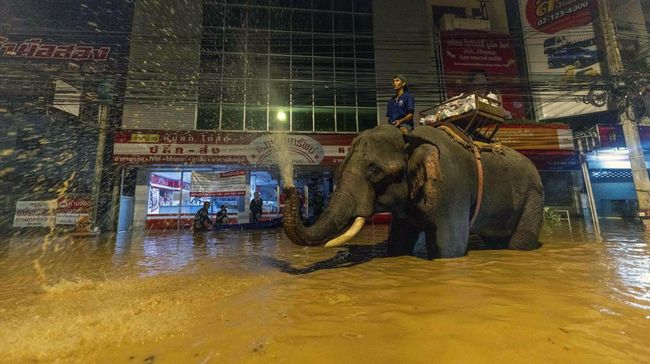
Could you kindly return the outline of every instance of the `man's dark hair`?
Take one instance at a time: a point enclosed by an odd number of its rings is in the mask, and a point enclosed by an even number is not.
[[[393,75],[392,79],[398,78],[399,79],[405,83],[405,84],[407,83],[407,79],[401,74],[397,74]]]

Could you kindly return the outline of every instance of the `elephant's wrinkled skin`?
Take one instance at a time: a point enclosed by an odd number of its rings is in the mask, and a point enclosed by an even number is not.
[[[322,245],[345,232],[357,217],[370,218],[375,212],[390,211],[393,215],[388,243],[391,255],[412,254],[419,232],[425,231],[428,257],[462,257],[467,252],[469,233],[478,235],[487,243],[507,243],[511,249],[531,250],[537,247],[543,216],[543,188],[538,172],[530,160],[507,146],[496,152],[481,152],[485,187],[478,217],[470,230],[470,218],[477,200],[477,166],[474,154],[452,139],[442,130],[426,126],[417,128],[413,133],[402,135],[397,128],[389,125],[382,125],[359,134],[339,170],[337,186],[325,211],[313,226],[304,227],[297,214],[297,197],[292,187],[285,190],[288,195],[284,226],[285,232],[294,243],[302,245]],[[342,240],[335,240],[334,245],[340,244]]]

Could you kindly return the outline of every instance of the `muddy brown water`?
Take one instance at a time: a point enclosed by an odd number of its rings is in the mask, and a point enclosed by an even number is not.
[[[215,363],[636,363],[650,362],[650,250],[647,237],[636,224],[617,222],[605,225],[602,239],[596,238],[586,226],[564,224],[544,229],[542,249],[531,252],[474,249],[464,258],[431,261],[414,256],[385,257],[386,226],[367,226],[349,247],[333,249],[296,247],[287,241],[281,230],[211,233],[197,238],[186,232],[131,234],[76,240],[63,236],[16,237],[0,241],[0,362]]]

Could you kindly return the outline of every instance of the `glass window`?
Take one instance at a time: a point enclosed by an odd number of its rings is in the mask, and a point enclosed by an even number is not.
[[[224,36],[224,50],[227,52],[244,52],[246,48],[246,31],[241,29],[225,29]]]
[[[249,9],[248,20],[247,24],[249,29],[269,29],[269,8],[253,7]]]
[[[355,93],[355,88],[353,83],[342,83],[337,80],[336,87],[336,106],[356,106]]]
[[[357,102],[359,107],[375,107],[377,104],[377,98],[375,88],[364,87],[362,88],[360,87],[357,92]]]
[[[353,24],[352,15],[349,13],[334,13],[334,31],[341,33],[349,33],[353,31]]]
[[[334,122],[334,108],[330,107],[316,107],[315,110],[315,131],[325,132],[328,131],[335,131]]]
[[[356,35],[368,36],[372,35],[373,25],[373,21],[372,16],[368,15],[362,15],[356,14],[358,15],[354,15],[354,26]]]
[[[304,82],[297,81],[292,82],[292,104],[302,106],[312,106],[312,81],[302,81]]]
[[[201,52],[218,52],[223,50],[224,36],[224,28],[209,28],[204,31],[202,36],[201,43]]]
[[[342,132],[354,132],[357,130],[356,125],[356,108],[337,108],[336,113],[337,131]]]
[[[150,215],[167,214],[176,214],[177,217],[180,211],[180,207],[182,196],[186,194],[189,198],[189,184],[184,182],[186,176],[181,176],[181,172],[152,172],[149,177],[149,192],[147,213]]]
[[[357,98],[358,106],[375,107],[377,98],[376,91],[377,86],[375,82],[374,63],[371,61],[361,61],[357,60]]]
[[[267,126],[267,110],[266,106],[260,107],[247,106],[246,111],[246,130],[266,130]]]
[[[290,52],[291,37],[291,33],[287,32],[270,32],[270,52],[276,54],[284,54],[288,55]]]
[[[201,64],[202,78],[205,77],[212,80],[214,79],[218,79],[222,73],[222,54],[218,53],[201,53]]]
[[[332,13],[328,12],[313,12],[313,31],[318,32],[331,33],[333,28],[332,19],[333,21]]]
[[[314,33],[313,44],[313,50],[314,56],[331,57],[333,56],[333,42],[331,34],[320,34]]]
[[[281,7],[291,7],[291,0],[269,0],[269,4],[270,6]]]
[[[334,35],[334,49],[336,57],[345,57],[350,58],[354,57],[354,41],[352,37],[348,35],[339,35]]]
[[[202,104],[198,107],[197,129],[201,130],[205,130],[218,129],[219,123],[219,105]]]
[[[348,11],[348,12],[352,11],[352,1],[350,0],[333,0],[333,2],[334,10],[339,11]]]
[[[233,78],[243,78],[245,69],[245,56],[242,54],[225,54],[224,57],[223,68],[223,72],[226,77]]]
[[[334,83],[326,82],[317,82],[314,86],[314,105],[319,106],[334,106],[334,101],[335,92]]]
[[[203,21],[204,31],[212,27],[222,27],[223,25],[224,11],[223,6],[224,5],[220,4],[209,3],[204,5],[203,12]]]
[[[333,58],[314,58],[314,79],[322,81],[334,81],[334,62]]]
[[[259,55],[249,54],[247,58],[247,76],[251,78],[268,79],[268,57],[265,55]]]
[[[369,37],[356,37],[355,52],[357,58],[374,59],[374,42],[373,38]],[[374,70],[374,63],[372,69]]]
[[[222,96],[223,102],[232,103],[242,103],[244,99],[244,79],[227,79],[223,81],[223,87]]]
[[[291,29],[291,14],[290,10],[278,9],[270,9],[270,28],[273,30],[283,30],[287,31]]]
[[[313,112],[311,107],[292,107],[292,118],[293,130],[302,131],[309,131],[313,130]]]
[[[289,82],[282,82],[270,81],[269,84],[269,99],[271,105],[283,107],[288,108],[290,101],[290,86]]]
[[[353,0],[354,7],[354,11],[356,12],[363,13],[372,13],[372,0]]]
[[[310,9],[312,5],[312,1],[310,0],[293,0],[292,5],[293,7],[297,8]]]
[[[224,24],[226,27],[239,28],[243,28],[245,23],[245,8],[238,6],[224,6]]]
[[[358,108],[359,127],[359,131],[372,128],[378,125],[377,112],[377,108]]]
[[[267,80],[249,79],[245,82],[247,83],[246,92],[246,102],[247,106],[266,106],[268,97]]]
[[[288,80],[290,77],[290,58],[287,56],[270,56],[270,78],[273,79],[283,80],[284,79]]]
[[[292,30],[298,32],[312,32],[312,23],[311,12],[307,11],[297,10],[292,10]]]
[[[291,46],[293,55],[297,55],[312,56],[312,33],[292,33],[292,39]]]
[[[269,130],[276,131],[289,131],[290,119],[290,114],[289,107],[287,106],[285,107],[270,107],[269,112]]]
[[[332,10],[332,0],[313,0],[313,7],[314,9],[325,10]]]
[[[200,102],[209,102],[211,103],[215,102],[219,102],[221,98],[221,88],[222,82],[219,77],[214,77],[208,73],[203,73],[199,85],[200,86],[199,93],[199,98]]]
[[[336,71],[336,78],[337,82],[339,81],[343,82],[347,81],[354,80],[354,61],[351,59],[341,59],[337,58],[335,61]]]
[[[313,75],[312,66],[312,58],[308,57],[293,57],[291,66],[292,72],[292,78],[294,79],[307,80],[311,80]]]
[[[258,53],[265,54],[269,52],[269,32],[266,30],[250,30],[250,28],[248,32],[247,45],[247,51],[250,53]]]
[[[222,117],[221,130],[243,130],[243,105],[223,105],[222,110]]]

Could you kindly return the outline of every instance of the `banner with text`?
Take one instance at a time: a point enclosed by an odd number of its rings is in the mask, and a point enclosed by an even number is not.
[[[89,214],[91,206],[91,201],[88,195],[83,196],[64,196],[57,199],[56,222],[57,225],[76,225],[80,218],[85,217],[89,217]]]
[[[191,197],[210,197],[237,196],[244,196],[246,192],[246,171],[232,171],[234,172],[210,173],[192,172],[192,180],[190,194]]]
[[[57,206],[57,200],[47,200],[45,201],[17,201],[16,206],[13,227],[45,227],[52,226],[54,222],[55,211]]]
[[[595,11],[596,3],[592,0],[577,0],[555,1],[525,0],[519,2],[530,78],[538,119],[547,119],[605,111],[607,107],[596,107],[580,101],[586,94],[591,79],[601,75],[600,58],[596,44],[591,11]]]
[[[515,46],[513,36],[506,34],[464,31],[455,31],[441,33],[442,60],[446,89],[448,97],[477,90],[491,91],[501,96],[504,108],[512,113],[513,118],[526,118],[526,111],[522,89],[519,85],[519,73],[516,59]]]
[[[113,162],[120,164],[207,164],[273,165],[277,163],[276,151],[283,147],[294,165],[336,165],[342,162],[355,135],[349,134],[289,134],[275,135],[268,133],[244,133],[197,131],[120,130],[116,132],[114,147]]]

